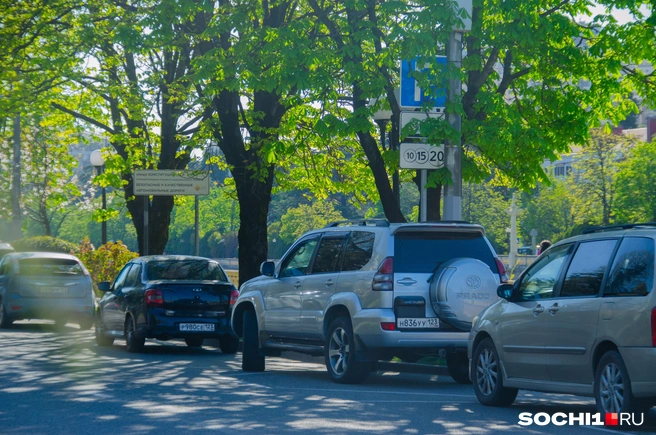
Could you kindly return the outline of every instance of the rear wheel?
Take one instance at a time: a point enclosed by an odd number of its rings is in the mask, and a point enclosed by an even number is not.
[[[145,338],[141,338],[137,336],[135,324],[134,320],[132,316],[127,316],[124,327],[124,334],[126,342],[126,347],[127,351],[133,353],[137,353],[143,351],[145,344]]]
[[[254,311],[248,310],[243,313],[243,339],[242,362],[242,370],[250,372],[262,372],[265,368],[265,357],[259,353],[259,335],[257,319],[256,315]]]
[[[453,353],[447,354],[446,361],[449,374],[457,384],[471,384],[469,377],[469,361],[466,354],[463,352]]]
[[[348,384],[356,384],[364,382],[368,375],[372,367],[370,363],[358,362],[355,358],[355,342],[352,328],[350,320],[345,317],[339,317],[332,322],[329,327],[327,340],[325,348],[325,361],[328,373],[334,382]]]
[[[650,407],[648,403],[639,400],[632,395],[631,383],[628,372],[621,356],[618,351],[613,350],[605,353],[599,362],[595,375],[594,392],[598,411],[602,413],[632,413],[643,412]]]
[[[7,315],[5,307],[1,299],[0,302],[0,328],[9,328],[12,324],[12,322]]]
[[[490,338],[486,338],[479,343],[474,351],[472,365],[472,379],[475,393],[480,403],[487,406],[502,407],[510,406],[514,402],[519,390],[512,388],[507,388],[503,386],[503,377],[497,352],[493,342]]]
[[[223,354],[233,354],[237,352],[239,345],[239,338],[233,336],[228,335],[220,337],[219,342],[220,348]]]
[[[188,347],[201,348],[204,342],[204,338],[200,337],[187,337],[189,338],[185,338],[185,343],[186,343]]]

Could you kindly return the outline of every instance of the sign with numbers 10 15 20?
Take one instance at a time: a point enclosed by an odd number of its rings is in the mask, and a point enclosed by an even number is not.
[[[445,161],[444,146],[440,146],[418,143],[402,143],[400,146],[400,168],[405,169],[436,169],[442,167]]]

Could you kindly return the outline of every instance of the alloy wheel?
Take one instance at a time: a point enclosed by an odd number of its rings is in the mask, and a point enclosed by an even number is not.
[[[601,400],[603,408],[606,412],[612,413],[616,413],[620,412],[624,403],[624,381],[621,370],[616,364],[611,362],[607,364],[604,368],[601,376],[600,389]]]
[[[498,365],[497,360],[493,352],[489,348],[485,348],[480,354],[477,363],[477,368],[476,366],[477,374],[476,378],[478,389],[483,395],[488,396],[492,394],[497,386],[498,378]]]
[[[339,327],[334,330],[334,331],[331,337],[329,345],[329,358],[331,367],[334,373],[339,376],[343,375],[347,369],[350,357],[350,346],[347,333],[343,328]]]

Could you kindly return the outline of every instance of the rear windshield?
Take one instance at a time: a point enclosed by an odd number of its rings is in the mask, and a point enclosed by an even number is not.
[[[217,262],[213,262],[200,260],[185,260],[181,261],[171,260],[164,260],[162,261],[152,261],[147,263],[146,268],[146,275],[148,280],[212,280],[228,282],[229,281]]]
[[[479,233],[444,233],[425,232],[421,233],[400,233],[395,235],[394,250],[394,273],[432,273],[443,263],[455,258],[475,258],[489,266],[493,273],[498,273],[493,252],[484,237]]]
[[[76,260],[70,259],[44,258],[27,258],[19,260],[19,270],[21,275],[26,276],[79,276],[84,274],[83,270],[81,266]]]

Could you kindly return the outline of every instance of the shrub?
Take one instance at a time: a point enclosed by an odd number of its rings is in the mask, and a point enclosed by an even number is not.
[[[77,255],[79,254],[78,247],[74,244],[54,237],[46,236],[34,237],[21,239],[12,243],[14,249],[18,252],[41,251],[63,253]]]
[[[125,264],[134,258],[138,257],[138,254],[129,250],[127,246],[120,241],[116,242],[109,242],[95,250],[88,237],[81,242],[79,249],[79,258],[88,269],[95,287],[99,282],[108,281],[113,281]]]

